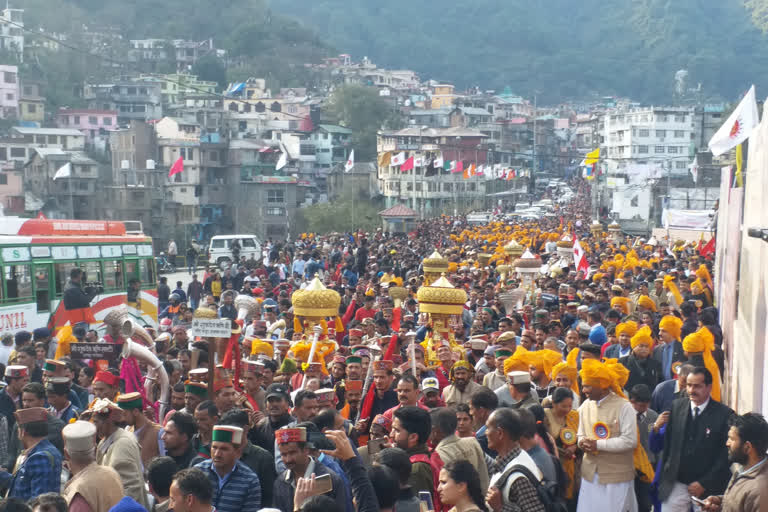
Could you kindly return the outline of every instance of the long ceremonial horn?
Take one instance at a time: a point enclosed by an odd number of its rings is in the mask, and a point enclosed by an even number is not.
[[[130,336],[125,336],[125,342],[123,343],[122,354],[123,358],[133,357],[140,361],[144,362],[149,368],[144,384],[145,398],[150,401],[152,400],[152,387],[155,381],[159,380],[160,392],[158,418],[161,422],[164,417],[170,403],[170,393],[169,378],[165,369],[162,363],[155,354],[151,352],[148,348],[133,341]],[[121,333],[127,333],[131,321],[125,321],[122,327]]]
[[[234,304],[238,312],[237,320],[242,320],[243,322],[247,319],[257,315],[259,311],[259,304],[256,299],[248,295],[240,294],[234,299]]]
[[[275,330],[279,329],[283,329],[286,327],[286,323],[284,319],[280,319],[272,324],[266,332],[267,336],[266,337],[270,339]]]

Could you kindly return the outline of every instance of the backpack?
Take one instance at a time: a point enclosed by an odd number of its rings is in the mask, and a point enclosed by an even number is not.
[[[526,467],[522,465],[514,465],[502,474],[498,482],[504,482],[504,486],[507,480],[512,473],[519,473],[526,477],[535,489],[538,497],[544,507],[546,512],[567,512],[567,508],[563,500],[560,496],[560,489],[557,482],[551,482],[544,479],[540,480]],[[502,488],[497,482],[497,487]]]

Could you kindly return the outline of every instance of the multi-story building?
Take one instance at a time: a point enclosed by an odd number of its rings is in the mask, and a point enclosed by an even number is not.
[[[451,108],[458,97],[454,92],[454,85],[450,84],[436,84],[431,87],[432,91],[431,96],[431,109]]]
[[[60,148],[66,150],[83,150],[85,147],[85,134],[78,130],[69,128],[46,128],[24,127],[17,126],[11,128],[11,136],[20,138],[26,143],[33,144],[33,147],[52,148]]]
[[[25,41],[23,17],[24,9],[13,9],[6,7],[2,12],[0,19],[0,49],[13,53],[17,56],[19,62],[23,62]]]
[[[177,224],[190,225],[198,225],[200,221],[199,201],[200,191],[200,168],[202,157],[200,150],[201,145],[200,136],[200,124],[193,120],[166,117],[155,124],[158,149],[158,166],[168,169],[180,156],[183,160],[183,171],[169,178],[165,186],[168,199],[180,203],[179,214],[175,220]]]
[[[159,82],[127,80],[108,84],[85,84],[83,95],[88,104],[89,109],[99,110],[118,111],[118,123],[125,123],[131,120],[156,120],[162,118],[163,114],[162,105],[161,86]]]
[[[129,40],[130,47],[129,58],[134,61],[145,61],[154,62],[171,60],[175,62],[177,70],[181,72],[189,71],[200,57],[217,52],[212,39],[208,39],[201,41],[184,40],[178,39],[173,40],[161,39],[143,39],[141,40]]]
[[[424,217],[468,211],[486,206],[486,177],[475,176],[465,180],[462,173],[451,173],[438,168],[432,170],[426,165],[414,166],[413,170],[402,172],[398,166],[378,167],[379,188],[385,199],[387,208],[402,202],[412,207]],[[406,157],[420,157],[425,163],[439,155],[445,160],[459,161],[481,165],[488,163],[488,148],[485,134],[476,130],[464,128],[434,128],[410,127],[403,130],[379,133],[377,140],[377,150],[380,157],[384,153],[398,154],[404,152]]]
[[[44,148],[36,147],[24,170],[24,190],[42,201],[44,205],[42,209],[46,215],[52,218],[91,219],[100,218],[104,198],[98,194],[97,185],[100,180],[99,164],[80,151],[69,151],[59,148]],[[70,176],[54,179],[55,173],[66,164],[70,164]]]
[[[345,162],[349,156],[350,146],[352,131],[344,127],[326,124],[320,124],[312,134],[310,138],[315,147],[316,159],[316,166],[323,172],[327,173],[334,164]]]
[[[371,162],[357,162],[348,173],[345,169],[344,165],[337,165],[331,171],[328,177],[328,198],[330,201],[355,199],[360,200],[371,199],[379,195],[377,172],[377,167],[375,163]]]
[[[24,172],[23,167],[16,168],[4,169],[0,171],[0,208],[2,211],[2,215],[23,214],[25,209],[24,186],[23,182],[24,176]]]
[[[60,109],[56,117],[57,126],[61,128],[70,128],[78,130],[85,134],[86,142],[91,143],[98,137],[105,138],[109,136],[109,133],[117,129],[118,125],[117,119],[118,115],[117,111],[82,109]]]
[[[110,153],[112,157],[112,182],[118,184],[123,182],[123,174],[126,169],[130,170],[147,169],[147,161],[156,161],[158,153],[156,135],[153,126],[143,121],[131,121],[127,127],[118,129],[110,132]]]
[[[14,65],[0,65],[0,116],[4,119],[17,119],[19,116],[19,103],[20,91],[18,73],[18,67]]]
[[[173,73],[175,74],[157,75],[140,75],[139,79],[151,82],[159,82],[161,87],[161,97],[164,108],[178,107],[184,104],[184,101],[187,96],[198,96],[202,94],[211,94],[215,93],[218,83],[209,81],[199,80],[197,76],[190,73]]]
[[[19,100],[19,118],[28,125],[41,126],[45,120],[45,99],[41,94],[40,83],[25,80],[21,85],[21,94]]]

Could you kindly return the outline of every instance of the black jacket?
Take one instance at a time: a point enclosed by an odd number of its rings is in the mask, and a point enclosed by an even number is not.
[[[687,484],[697,481],[704,487],[706,496],[723,494],[731,475],[726,444],[729,428],[728,421],[734,413],[730,408],[712,399],[693,425],[688,425],[693,421],[690,409],[690,401],[688,397],[677,399],[673,402],[664,437],[662,472],[659,485],[659,498],[663,501],[669,497],[675,482]]]
[[[624,387],[628,392],[636,385],[641,384],[645,384],[651,392],[660,382],[664,380],[660,363],[652,357],[648,357],[644,362],[639,360],[632,354],[621,358],[618,361],[629,370],[629,377]]]
[[[69,281],[66,286],[63,295],[64,308],[67,310],[72,310],[85,308],[89,307],[91,301],[95,295],[87,294],[83,291],[80,283],[74,283]]]
[[[280,473],[277,477],[274,484],[273,503],[273,507],[278,509],[282,512],[293,512],[294,508],[294,499],[295,488],[288,476],[288,470]],[[314,473],[316,477],[327,474],[331,474],[332,485],[333,489],[325,495],[336,501],[337,509],[343,511],[347,509],[345,489],[345,484],[342,478],[332,471],[326,466],[319,462],[315,461]]]
[[[259,476],[262,494],[261,499],[262,501],[261,506],[264,508],[271,507],[273,500],[273,490],[276,473],[273,457],[270,452],[258,446],[248,442],[240,459],[248,467]]]

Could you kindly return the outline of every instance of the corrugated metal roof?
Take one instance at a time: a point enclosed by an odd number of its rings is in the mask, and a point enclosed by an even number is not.
[[[390,208],[379,212],[379,215],[383,217],[417,217],[418,213],[414,210],[406,206],[401,204],[397,204]]]

